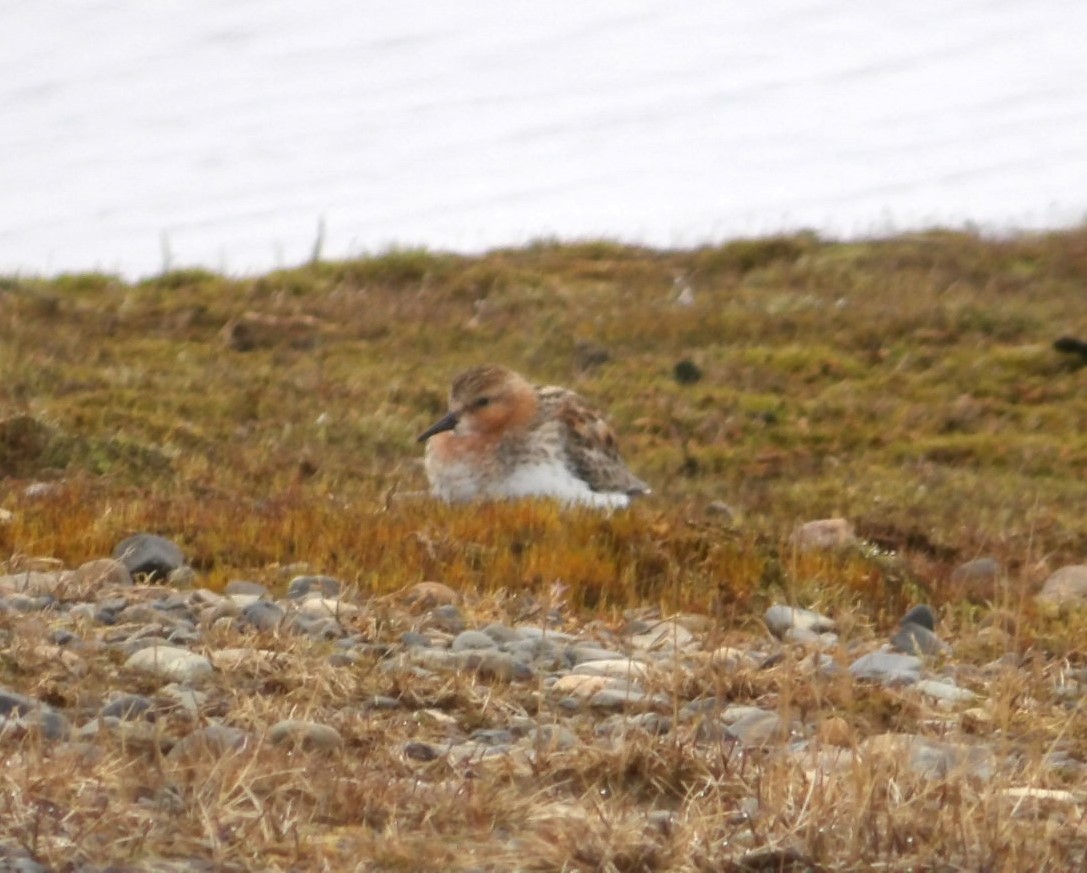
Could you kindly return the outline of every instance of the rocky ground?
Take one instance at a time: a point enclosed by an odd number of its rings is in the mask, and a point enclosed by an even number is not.
[[[0,869],[23,871],[322,869],[812,870],[817,869],[1028,869],[1077,869],[1087,853],[1082,707],[1087,670],[1064,661],[1013,653],[1014,617],[974,627],[971,639],[943,639],[929,606],[913,607],[888,640],[856,620],[780,604],[767,609],[757,630],[729,631],[704,615],[632,610],[619,625],[567,617],[559,587],[520,622],[494,620],[502,606],[426,581],[377,599],[346,588],[334,578],[279,569],[273,586],[235,579],[221,593],[207,589],[174,542],[142,533],[119,543],[113,555],[69,570],[39,562],[0,577],[0,629],[4,643],[0,749],[5,824]],[[1087,598],[1087,566],[1067,566],[1050,576],[1038,604],[1058,616]],[[842,519],[803,525],[795,538],[799,549],[841,548]],[[985,557],[959,567],[959,575],[998,575],[1000,563]]]

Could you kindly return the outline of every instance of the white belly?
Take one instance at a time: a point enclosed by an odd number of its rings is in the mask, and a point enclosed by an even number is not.
[[[427,471],[433,495],[450,502],[461,502],[476,499],[501,499],[538,496],[555,498],[565,503],[603,508],[620,508],[630,504],[627,494],[594,492],[561,463],[545,462],[519,465],[503,477],[484,477],[475,465],[459,462],[438,464],[427,463]]]

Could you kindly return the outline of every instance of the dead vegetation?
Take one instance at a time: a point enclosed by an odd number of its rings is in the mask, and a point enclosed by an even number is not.
[[[1087,370],[1054,341],[1087,337],[1087,230],[996,240],[945,231],[843,245],[804,235],[670,253],[599,243],[534,245],[470,258],[412,250],[236,280],[187,269],[131,285],[103,275],[0,279],[0,552],[12,570],[46,557],[69,567],[108,554],[124,535],[151,529],[181,543],[206,588],[247,577],[279,590],[302,565],[350,584],[365,608],[349,630],[393,651],[421,613],[400,597],[413,584],[434,579],[457,591],[470,621],[530,622],[621,639],[631,610],[699,615],[704,649],[766,645],[761,610],[774,601],[811,606],[837,618],[844,648],[883,638],[909,605],[926,601],[941,614],[940,630],[983,704],[943,707],[905,692],[814,676],[791,649],[769,668],[726,670],[712,660],[655,676],[654,689],[675,700],[710,699],[775,709],[810,741],[804,756],[712,738],[665,708],[670,730],[631,729],[602,741],[594,720],[571,720],[541,684],[469,675],[425,676],[376,656],[332,667],[333,647],[273,633],[246,637],[208,631],[206,651],[244,644],[273,654],[214,674],[207,689],[212,703],[194,715],[163,703],[153,722],[63,745],[9,731],[0,738],[0,835],[50,869],[186,869],[257,870],[1074,870],[1086,858],[1083,615],[1039,616],[1031,596],[1052,568],[1087,561]],[[415,434],[443,408],[450,375],[483,360],[502,362],[544,382],[572,385],[609,411],[632,469],[654,486],[653,497],[611,516],[534,503],[447,507],[426,500]],[[49,618],[0,613],[0,685],[91,719],[94,701],[116,689],[158,695],[158,684],[128,675],[107,651],[68,664],[49,640]],[[579,743],[475,760],[427,757],[426,749],[489,727],[526,732],[547,725],[566,726]],[[261,738],[271,723],[293,716],[334,725],[344,744],[330,751],[254,742],[175,749],[196,731],[223,723]],[[967,762],[935,775],[918,773],[887,735],[912,734],[939,743],[995,749],[992,772],[982,777]],[[834,515],[852,520],[861,543],[838,550],[802,552],[789,539],[797,523]],[[961,563],[985,554],[1000,563],[996,576],[955,576]],[[377,695],[401,702],[389,711],[367,705]],[[676,277],[691,287],[691,298],[677,300]],[[1047,765],[1057,751],[1079,768]]]

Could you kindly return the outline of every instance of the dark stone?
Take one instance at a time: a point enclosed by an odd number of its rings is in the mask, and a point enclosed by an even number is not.
[[[431,609],[428,614],[429,624],[443,631],[456,634],[464,630],[465,623],[459,609],[454,604],[448,604]]]
[[[285,613],[282,607],[270,601],[258,600],[244,607],[241,612],[240,621],[246,623],[259,630],[272,630],[277,627],[282,620]]]
[[[154,581],[164,580],[175,570],[184,565],[184,554],[178,546],[166,538],[154,534],[140,533],[127,538],[117,545],[112,556],[121,561],[133,576],[145,575]]]
[[[684,385],[694,384],[701,380],[703,376],[703,372],[698,366],[688,359],[684,359],[676,363],[673,372],[674,377],[677,383]]]
[[[143,695],[131,694],[124,694],[115,698],[102,707],[99,714],[103,717],[113,717],[123,720],[136,720],[140,719],[153,720],[152,701]]]
[[[927,627],[910,622],[902,624],[896,632],[891,637],[892,646],[899,651],[912,655],[935,654],[943,651],[948,648],[942,640]]]
[[[911,608],[902,619],[900,625],[914,624],[926,628],[930,631],[934,631],[935,627],[935,616],[931,608],[928,605],[922,604]]]
[[[37,700],[15,692],[0,688],[0,716],[7,716],[11,714],[20,715],[32,711],[41,705]]]

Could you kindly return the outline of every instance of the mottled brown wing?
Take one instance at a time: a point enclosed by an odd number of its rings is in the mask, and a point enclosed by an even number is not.
[[[604,419],[573,391],[560,387],[551,386],[538,389],[541,406],[550,410],[563,429],[567,460],[578,476],[596,492],[616,492],[634,495],[648,493],[650,489],[644,482],[630,472],[621,458],[614,433]]]

